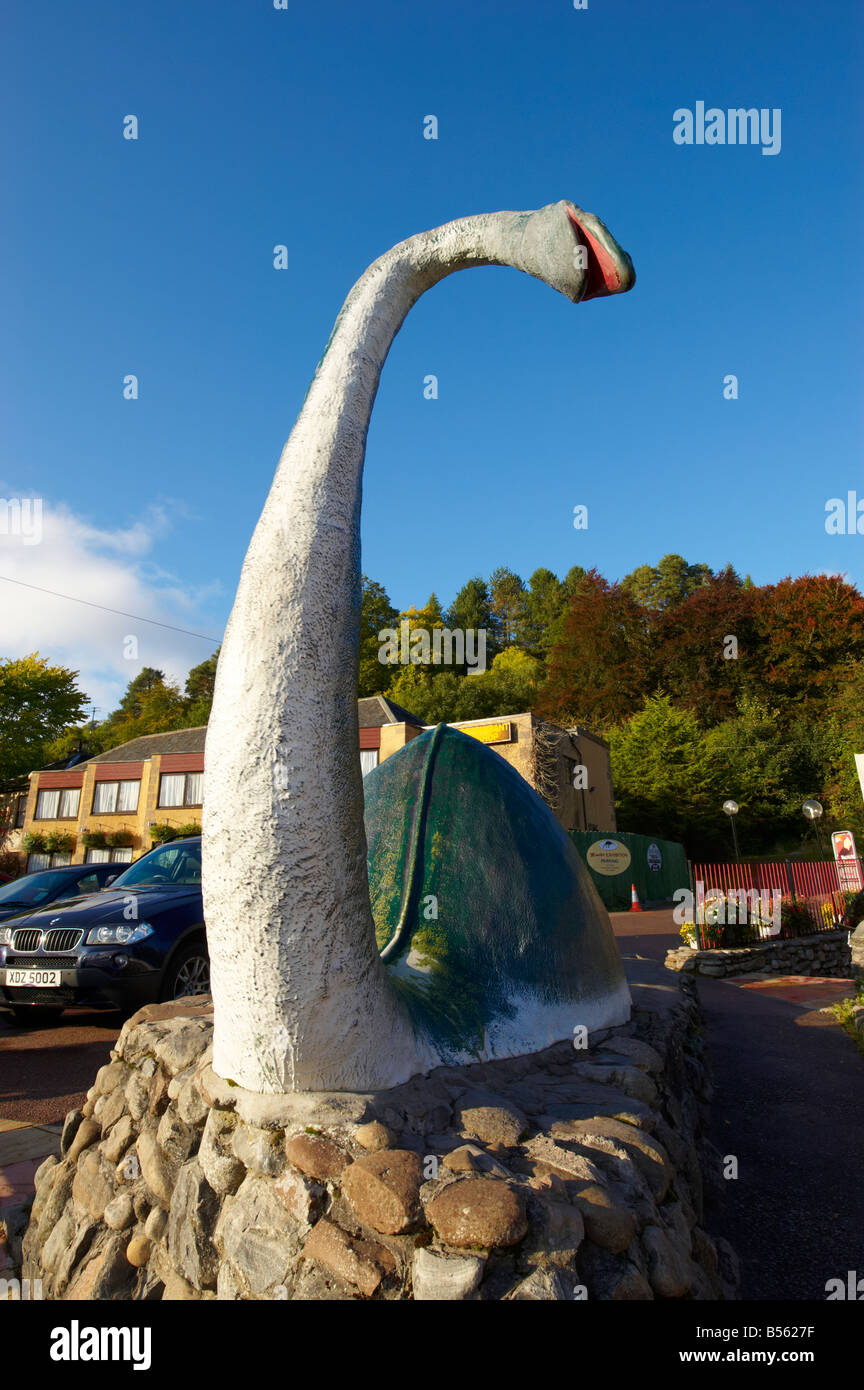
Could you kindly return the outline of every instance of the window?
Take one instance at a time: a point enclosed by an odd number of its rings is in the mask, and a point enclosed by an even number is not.
[[[378,765],[378,750],[373,749],[371,750],[360,750],[361,772],[363,778]]]
[[[45,790],[38,793],[35,819],[56,819],[58,814],[60,795],[60,790]]]
[[[198,844],[187,842],[162,846],[146,854],[119,875],[112,887],[117,888],[152,886],[197,885],[201,884],[201,850]]]
[[[203,789],[203,772],[181,774],[165,774],[160,779],[159,807],[198,807],[202,805]]]
[[[37,801],[35,819],[39,820],[48,819],[76,819],[78,814],[80,798],[80,788],[75,788],[39,790]]]
[[[127,864],[132,862],[133,851],[131,847],[121,847],[112,849],[110,856],[111,863],[120,863]]]
[[[46,819],[73,818],[77,815],[80,789],[59,789],[43,790],[38,793],[35,819]]]
[[[38,871],[71,864],[71,854],[62,852],[48,853],[37,852],[29,854],[27,865],[28,874]]]
[[[28,797],[25,793],[17,798],[15,821],[15,827],[20,828],[24,826],[26,818],[26,812]]]
[[[111,861],[111,851],[106,848],[89,848],[86,853],[85,863],[106,863]]]
[[[97,782],[94,789],[92,814],[117,814],[135,812],[137,808],[140,786],[140,780],[128,781]]]
[[[96,893],[102,888],[102,878],[94,872],[82,876],[76,879],[72,887],[68,892],[69,897],[79,894]],[[68,895],[61,893],[61,897]]]

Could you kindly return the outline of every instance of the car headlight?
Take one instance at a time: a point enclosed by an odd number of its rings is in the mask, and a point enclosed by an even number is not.
[[[12,936],[12,928],[7,926],[0,926],[0,945],[6,945],[11,944]]]
[[[106,945],[121,944],[125,945],[137,943],[154,933],[153,928],[148,922],[140,922],[101,926],[90,929],[87,938],[87,944],[101,944]]]

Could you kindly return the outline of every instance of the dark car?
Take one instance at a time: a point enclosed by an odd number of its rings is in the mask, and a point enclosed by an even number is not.
[[[11,1008],[19,1022],[40,1022],[73,1004],[130,1011],[149,1003],[209,992],[209,966],[201,891],[201,841],[197,837],[172,841],[148,853],[121,873],[107,889],[73,901],[54,905],[0,925],[0,1002]]]
[[[39,910],[44,905],[68,899],[91,895],[106,886],[117,877],[120,870],[117,864],[106,863],[94,864],[68,865],[24,875],[0,887],[0,921]]]

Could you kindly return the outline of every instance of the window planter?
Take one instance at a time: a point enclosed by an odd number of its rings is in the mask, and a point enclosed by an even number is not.
[[[82,837],[82,841],[85,847],[90,848],[108,848],[108,837],[106,832],[101,830],[88,830],[83,832]]]
[[[46,850],[51,853],[72,854],[76,847],[76,839],[73,834],[66,832],[52,832],[45,837],[46,843]]]
[[[149,831],[150,837],[153,842],[157,844],[166,843],[178,837],[178,830],[175,826],[165,823],[157,823],[150,826]]]
[[[107,833],[107,841],[112,847],[123,848],[129,848],[135,846],[137,838],[131,830],[124,828]]]

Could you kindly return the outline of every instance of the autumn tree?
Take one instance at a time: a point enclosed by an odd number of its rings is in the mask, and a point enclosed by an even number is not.
[[[769,701],[784,710],[818,710],[825,707],[837,693],[848,663],[864,658],[864,600],[858,590],[839,576],[821,574],[782,579],[779,583],[755,589],[755,630],[762,649],[761,685]]]
[[[629,716],[640,708],[645,694],[651,687],[651,656],[642,609],[618,584],[611,584],[593,568],[574,592],[562,624],[561,635],[549,652],[545,682],[537,699],[537,712],[562,725],[582,723],[593,729],[602,729]]]
[[[649,613],[649,629],[657,681],[674,696],[678,704],[686,704],[698,711],[704,723],[709,724],[733,716],[743,695],[761,688],[762,641],[754,626],[755,590],[745,588],[736,574],[727,570],[696,586],[683,600]]]

